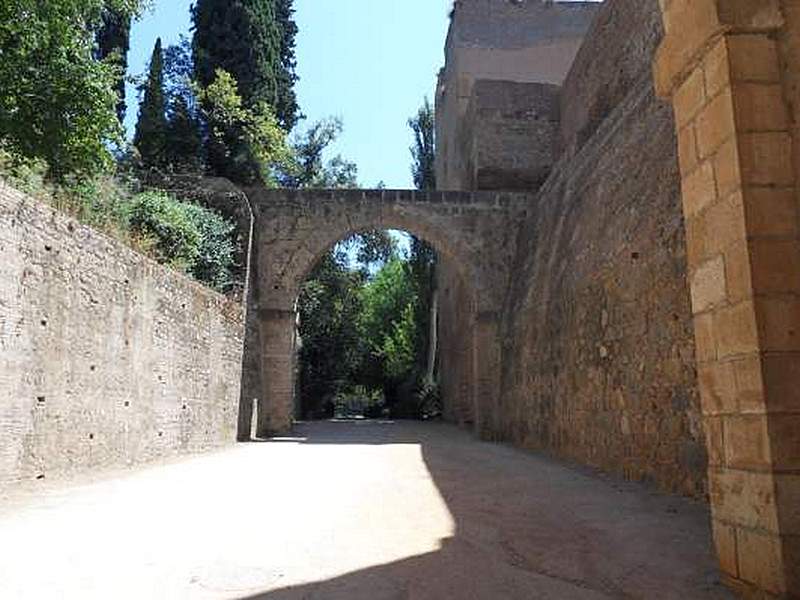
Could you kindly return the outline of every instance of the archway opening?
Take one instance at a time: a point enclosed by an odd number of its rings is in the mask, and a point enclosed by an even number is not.
[[[295,395],[295,417],[301,420],[387,418],[433,419],[443,416],[438,368],[438,294],[436,281],[439,255],[433,246],[417,236],[398,230],[367,230],[349,234],[326,250],[310,270],[300,288],[297,303],[297,357]]]

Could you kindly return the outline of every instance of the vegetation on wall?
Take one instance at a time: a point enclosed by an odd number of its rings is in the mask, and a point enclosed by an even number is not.
[[[143,97],[135,137],[136,152],[127,152],[119,164],[114,149],[123,146],[121,120],[125,113],[124,86],[131,20],[141,11],[142,3],[131,0],[47,1],[12,0],[0,6],[0,158],[0,176],[20,188],[125,241],[162,262],[187,273],[221,291],[231,289],[231,272],[238,237],[232,224],[212,210],[159,193],[140,193],[139,168],[200,168],[204,161],[195,154],[204,136],[188,77],[185,45],[162,50],[160,41],[156,44],[142,93]]]

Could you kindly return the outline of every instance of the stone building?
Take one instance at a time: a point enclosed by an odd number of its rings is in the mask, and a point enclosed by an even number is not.
[[[595,2],[554,2],[499,0],[459,0],[454,6],[445,47],[445,65],[439,74],[436,97],[438,151],[436,164],[438,187],[445,190],[504,188],[527,189],[542,181],[552,162],[555,124],[558,120],[557,90],[566,77],[599,5]]]

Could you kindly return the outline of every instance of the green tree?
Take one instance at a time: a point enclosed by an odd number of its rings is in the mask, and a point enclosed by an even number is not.
[[[356,165],[338,155],[326,162],[325,154],[330,145],[336,141],[342,131],[342,121],[337,118],[329,118],[318,121],[301,134],[294,136],[291,145],[291,154],[278,173],[278,181],[282,187],[308,189],[337,189],[358,187]]]
[[[27,160],[42,159],[49,165],[48,178],[59,180],[71,174],[90,176],[109,170],[113,164],[110,144],[120,142],[122,130],[116,112],[119,99],[116,90],[122,68],[111,60],[96,60],[94,32],[101,26],[104,11],[117,11],[122,16],[135,15],[140,4],[135,0],[5,0],[0,5],[0,144],[13,155]]]
[[[422,105],[415,116],[408,120],[408,124],[414,134],[414,142],[410,149],[412,156],[412,173],[415,186],[421,190],[436,190],[435,161],[435,119],[434,110],[426,96]]]
[[[361,290],[361,302],[362,308],[357,325],[360,336],[367,343],[368,357],[364,360],[362,378],[374,386],[382,385],[389,398],[393,396],[393,390],[411,375],[414,364],[416,341],[416,329],[413,316],[418,296],[407,262],[395,257],[385,264]]]
[[[205,125],[193,84],[194,66],[190,41],[183,36],[180,42],[164,49],[163,56],[164,91],[167,110],[167,141],[165,151],[165,163],[171,171],[183,173],[204,173],[206,168],[204,141]]]
[[[240,183],[250,184],[257,181],[270,185],[274,184],[274,173],[276,166],[287,162],[289,154],[284,133],[280,127],[269,105],[262,103],[247,107],[238,93],[235,79],[224,70],[219,70],[215,80],[205,88],[197,88],[197,95],[209,127],[209,138],[215,140],[215,147],[226,149],[225,170],[216,174]]]
[[[418,333],[416,337],[416,354],[420,371],[425,373],[425,384],[431,385],[433,380],[437,348],[436,330],[437,306],[435,283],[435,270],[437,259],[435,251],[427,242],[416,237],[412,237],[409,263],[418,294],[415,317]],[[435,111],[426,97],[417,114],[408,121],[414,137],[414,142],[410,149],[412,157],[412,173],[415,186],[421,190],[435,190],[437,186],[435,170]]]
[[[127,112],[126,95],[126,75],[128,64],[128,54],[130,47],[130,38],[132,17],[130,13],[116,9],[105,9],[102,16],[102,24],[96,34],[96,44],[95,55],[98,60],[105,61],[112,61],[118,68],[116,84],[116,91],[119,99],[117,105],[117,114],[119,121],[123,123]]]
[[[150,62],[148,78],[141,88],[143,95],[133,142],[141,157],[142,164],[148,168],[158,168],[166,166],[166,158],[168,134],[167,109],[164,89],[163,56],[161,39],[157,38]]]
[[[198,116],[183,96],[178,96],[170,101],[168,115],[166,152],[165,161],[172,171],[184,173],[200,173],[204,171],[204,157],[203,140],[201,135],[202,124]]]
[[[275,0],[276,18],[281,29],[280,60],[277,76],[277,99],[275,108],[276,114],[283,127],[288,131],[292,130],[301,117],[296,97],[295,86],[298,79],[296,72],[296,57],[295,50],[298,28],[294,20],[294,0]]]
[[[316,266],[303,286],[298,302],[300,339],[299,364],[300,395],[305,418],[332,416],[332,400],[334,395],[352,386],[362,368],[365,347],[356,326],[361,308],[359,290],[363,283],[362,275],[347,268],[347,258],[343,252],[332,252],[326,254]]]
[[[201,87],[208,87],[215,81],[219,70],[228,72],[237,83],[237,91],[245,109],[262,113],[264,105],[269,107],[282,128],[287,131],[293,127],[297,119],[297,106],[293,99],[294,71],[294,30],[286,29],[291,22],[291,3],[282,3],[277,8],[275,0],[199,0],[193,9],[194,32],[193,45],[196,78]],[[259,178],[259,161],[237,129],[208,139],[207,150],[209,168],[213,174],[227,177],[239,183],[249,183]],[[209,126],[221,130],[225,124],[209,122]],[[284,23],[278,17],[278,8],[283,11]]]

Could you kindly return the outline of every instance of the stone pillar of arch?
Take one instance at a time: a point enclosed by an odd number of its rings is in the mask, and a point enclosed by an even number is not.
[[[672,99],[676,119],[700,387],[709,455],[709,487],[716,549],[726,581],[747,597],[800,598],[800,244],[798,220],[798,81],[800,74],[800,4],[795,0],[661,0],[666,35],[655,62],[655,78],[660,94]]]

